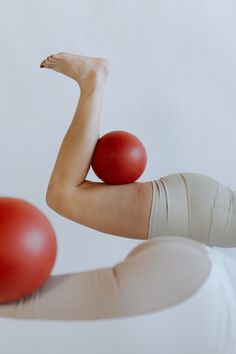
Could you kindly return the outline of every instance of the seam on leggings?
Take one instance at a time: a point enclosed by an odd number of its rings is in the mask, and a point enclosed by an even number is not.
[[[185,186],[187,196],[188,212],[188,237],[191,238],[191,224],[192,216],[191,201],[190,194],[186,178],[185,177],[182,173],[179,173],[179,174],[183,181]]]
[[[112,273],[113,277],[113,278],[115,281],[116,287],[119,288],[119,281],[117,271],[115,267],[117,266],[115,266],[111,268]]]
[[[151,181],[152,189],[151,202],[151,206],[149,218],[148,224],[147,239],[151,238],[150,237],[150,232],[152,220],[152,212],[153,208],[154,192],[154,185],[153,181]]]
[[[211,218],[210,227],[208,235],[208,245],[211,246],[212,246],[212,234],[213,226],[214,214],[214,210],[217,198],[218,192],[219,192],[220,182],[219,184],[218,182],[217,187],[214,199],[213,204],[211,202]]]
[[[154,233],[155,229],[156,221],[157,200],[157,191],[159,187],[158,186],[156,182],[157,181],[152,181],[152,201],[151,212],[149,224],[148,237],[148,239],[152,239],[150,238],[155,237]]]
[[[167,221],[169,225],[170,223],[170,207],[169,196],[168,192],[167,183],[165,179],[164,178],[160,178],[160,182],[162,183],[166,198],[166,202],[167,216]]]
[[[220,184],[218,181],[217,188],[215,195],[213,204],[213,208],[215,208],[217,198],[219,190]]]

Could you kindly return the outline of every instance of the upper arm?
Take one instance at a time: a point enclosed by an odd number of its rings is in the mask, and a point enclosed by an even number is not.
[[[138,182],[122,185],[111,185],[99,182],[94,182],[86,180],[79,186],[66,189],[56,198],[55,203],[48,203],[54,210],[65,217],[84,225],[102,232],[119,236],[141,239],[147,238],[152,198],[152,186],[151,182]]]

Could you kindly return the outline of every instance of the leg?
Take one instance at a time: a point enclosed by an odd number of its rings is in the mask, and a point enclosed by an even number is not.
[[[73,79],[79,85],[81,92],[78,104],[71,124],[65,136],[59,152],[49,184],[48,193],[49,200],[53,196],[53,192],[59,184],[59,190],[65,186],[71,186],[75,187],[81,184],[84,180],[89,169],[92,156],[95,146],[99,137],[99,132],[100,116],[105,83],[109,72],[109,64],[105,59],[84,57],[84,56],[67,53],[60,53],[47,58],[40,66],[45,67],[61,73]]]
[[[21,319],[70,320],[90,320],[131,316],[159,311],[170,307],[182,302],[196,293],[208,277],[211,265],[206,252],[203,246],[195,242],[174,237],[153,240],[143,243],[134,249],[123,261],[112,268],[100,269],[92,271],[58,276],[54,276],[45,284],[43,288],[24,300],[17,302],[0,306],[0,316]]]
[[[44,61],[43,66],[68,76],[76,81],[80,87],[80,98],[71,124],[62,142],[48,188],[46,199],[49,206],[61,215],[74,221],[105,233],[119,236],[142,239],[146,239],[149,219],[151,200],[151,183],[132,183],[124,185],[109,185],[104,183],[85,180],[91,161],[95,146],[99,137],[99,128],[101,108],[105,83],[109,72],[109,66],[106,59],[92,58],[66,53],[60,53],[51,57]]]

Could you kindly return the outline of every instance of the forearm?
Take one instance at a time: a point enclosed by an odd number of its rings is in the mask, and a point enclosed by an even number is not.
[[[81,90],[81,94],[79,100],[73,119],[61,145],[53,171],[49,182],[48,191],[53,188],[66,188],[71,186],[74,187],[80,185],[85,179],[88,172],[95,147],[99,137],[100,115],[101,110],[104,87],[103,83],[97,83],[91,90]]]

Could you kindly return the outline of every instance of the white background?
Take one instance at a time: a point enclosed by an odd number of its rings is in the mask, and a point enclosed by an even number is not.
[[[235,20],[236,4],[233,0],[125,0],[43,0],[39,1],[25,0],[0,0],[0,42],[1,46],[0,85],[1,98],[0,111],[0,150],[1,172],[0,195],[23,198],[35,204],[50,218],[57,233],[59,249],[57,261],[53,273],[73,271],[114,264],[139,242],[102,234],[62,218],[47,207],[45,197],[47,185],[60,144],[72,118],[79,95],[78,86],[71,80],[62,75],[39,67],[41,60],[47,56],[62,51],[76,52],[89,56],[105,57],[110,61],[112,69],[106,88],[102,112],[101,135],[111,130],[127,130],[137,135],[145,144],[148,155],[148,165],[140,181],[151,180],[173,173],[182,172],[200,172],[216,179],[236,190],[235,150],[236,86],[236,24]],[[96,180],[94,174],[90,172],[88,178]]]

